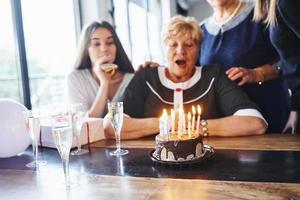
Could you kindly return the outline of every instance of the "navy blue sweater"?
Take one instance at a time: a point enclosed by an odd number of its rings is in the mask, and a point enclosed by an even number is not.
[[[230,21],[222,26],[217,26],[212,17],[207,19],[201,26],[204,33],[204,37],[201,48],[201,54],[199,60],[201,65],[220,64],[226,69],[233,67],[243,67],[252,69],[264,64],[272,64],[279,61],[279,57],[275,49],[270,42],[268,31],[264,25],[253,21],[253,7],[251,4],[247,4],[245,10]],[[261,85],[255,84],[246,84],[242,87],[251,99],[258,105],[269,124],[268,131],[269,132],[273,133],[282,131],[288,118],[290,110],[290,100],[287,86],[283,80],[281,78],[266,82]]]

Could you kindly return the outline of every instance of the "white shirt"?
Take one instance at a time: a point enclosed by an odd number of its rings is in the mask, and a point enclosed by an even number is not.
[[[84,69],[82,70],[75,70],[68,74],[66,81],[67,81],[67,87],[66,98],[68,103],[82,103],[85,110],[89,110],[91,107],[95,99],[100,86],[98,84],[94,78],[93,78],[91,73],[89,69]],[[135,75],[130,73],[125,73],[122,81],[112,100],[113,101],[119,101],[121,98],[127,86],[133,77]]]

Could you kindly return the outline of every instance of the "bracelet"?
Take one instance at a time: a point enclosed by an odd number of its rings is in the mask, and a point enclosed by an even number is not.
[[[279,62],[275,63],[272,65],[272,68],[276,71],[279,76],[280,76],[282,71],[281,72],[281,68],[278,63]]]
[[[263,85],[262,84],[264,81],[264,75],[265,77],[264,70],[261,68],[257,68],[255,69],[258,74],[258,75],[260,79],[257,80],[257,82],[259,85]]]
[[[267,71],[264,70],[264,68],[260,67],[253,69],[256,71],[256,75],[259,77],[256,78],[256,82],[260,85],[264,82],[266,78],[274,76],[275,75],[269,76],[271,75],[266,75],[266,73],[270,72],[270,69],[267,69]],[[271,65],[273,71],[274,71],[275,71],[276,75],[281,76],[281,69],[279,65],[277,64],[279,63],[273,63],[275,64]],[[273,74],[274,72],[272,72],[272,73]]]
[[[202,135],[205,137],[209,136],[208,135],[208,131],[207,124],[208,126],[207,120],[201,120],[200,123],[202,127]]]

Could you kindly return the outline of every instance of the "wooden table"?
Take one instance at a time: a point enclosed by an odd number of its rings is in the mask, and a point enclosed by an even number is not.
[[[133,162],[134,156],[151,150],[155,144],[153,138],[146,138],[135,140],[123,141],[122,146],[130,150],[131,154],[116,163],[111,157],[103,158],[113,145],[115,141],[100,141],[90,145],[91,154],[81,158],[71,158],[71,179],[78,183],[71,190],[66,190],[63,184],[63,174],[56,150],[44,149],[42,153],[49,163],[38,171],[27,170],[19,166],[31,159],[30,150],[22,155],[7,159],[0,159],[0,199],[96,199],[224,199],[300,199],[299,157],[300,153],[300,135],[287,135],[271,134],[269,135],[228,138],[207,138],[204,143],[216,148],[216,153],[208,163],[204,163],[203,167],[199,166],[199,174],[195,177],[190,177],[194,167],[182,168],[173,168],[154,165],[149,161],[146,154],[144,160],[140,156],[138,161]],[[247,172],[244,166],[248,166],[253,169],[257,169],[259,164],[263,161],[262,170],[266,170],[269,165],[265,160],[252,162],[253,157],[243,159],[226,157],[227,153],[231,155],[262,155],[263,159],[270,159],[270,165],[281,174],[279,166],[288,171],[282,174],[288,177],[277,177],[277,173],[273,175],[266,172],[267,176],[279,181],[271,181],[263,176],[257,176],[250,171],[254,176],[255,181],[249,181],[253,177],[246,177]],[[143,171],[137,171],[143,162],[147,162],[148,167],[143,175]],[[244,163],[239,168],[239,172],[235,172],[237,161]],[[218,166],[231,166],[231,161],[233,168],[218,169]],[[232,173],[238,176],[233,177],[228,176]],[[275,161],[277,157],[284,160]],[[174,176],[169,174],[170,171],[174,172]],[[16,164],[10,165],[13,160]],[[162,174],[157,176],[156,171]],[[262,173],[258,169],[257,174]],[[150,169],[150,173],[146,171]]]

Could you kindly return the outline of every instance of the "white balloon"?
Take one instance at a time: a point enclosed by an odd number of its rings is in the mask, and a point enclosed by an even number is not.
[[[13,100],[0,98],[0,158],[12,157],[24,151],[28,147],[31,142],[30,137],[26,129],[25,120],[23,116],[23,111],[28,109],[25,106]]]

